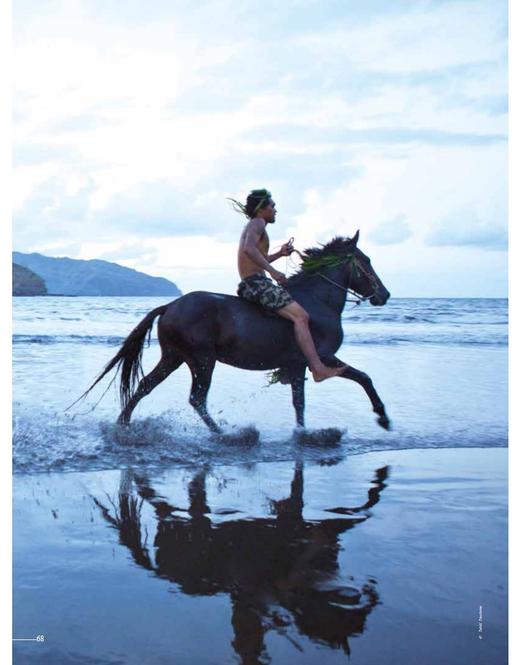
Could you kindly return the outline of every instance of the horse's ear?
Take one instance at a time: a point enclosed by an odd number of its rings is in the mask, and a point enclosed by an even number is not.
[[[359,239],[359,230],[357,230],[354,236],[351,240],[351,242],[353,246],[357,246],[357,243]]]

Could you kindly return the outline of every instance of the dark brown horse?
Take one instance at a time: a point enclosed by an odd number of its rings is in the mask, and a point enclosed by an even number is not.
[[[291,384],[297,425],[304,427],[304,388],[306,361],[296,342],[292,324],[281,317],[267,314],[262,307],[234,296],[199,291],[189,293],[166,305],[154,309],[137,325],[85,395],[114,367],[121,370],[120,392],[122,409],[119,424],[128,424],[138,402],[186,361],[192,375],[192,386],[189,401],[212,432],[221,434],[221,430],[207,411],[206,402],[216,361],[247,370],[266,370],[279,369],[282,382]],[[343,340],[341,316],[349,292],[361,300],[368,300],[373,305],[380,306],[386,303],[390,295],[372,268],[370,260],[357,246],[359,231],[352,239],[337,237],[323,247],[306,250],[302,256],[303,262],[298,273],[289,278],[286,288],[310,315],[310,327],[318,353],[324,364],[335,367],[343,363],[335,356]],[[348,365],[340,376],[359,383],[367,394],[381,426],[389,430],[390,424],[384,406],[367,374]],[[158,334],[162,355],[160,361],[148,375],[143,376],[141,361],[145,340],[150,334],[155,318],[159,317]]]

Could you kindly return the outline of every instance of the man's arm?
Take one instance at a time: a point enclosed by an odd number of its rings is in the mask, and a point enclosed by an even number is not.
[[[293,245],[293,239],[291,239],[281,247],[279,251],[272,254],[267,257],[267,260],[271,263],[284,256],[286,257],[291,255],[294,250]]]
[[[279,249],[279,251],[273,254],[268,255],[267,260],[270,264],[271,263],[277,260],[283,256],[282,252]]]

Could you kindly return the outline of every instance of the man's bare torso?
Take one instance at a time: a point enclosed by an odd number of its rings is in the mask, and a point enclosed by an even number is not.
[[[251,221],[245,227],[241,235],[238,250],[238,269],[241,279],[244,279],[249,276],[255,274],[265,274],[265,271],[251,260],[244,251],[245,244],[247,235]],[[257,243],[257,248],[267,260],[269,247],[269,238],[265,229]]]

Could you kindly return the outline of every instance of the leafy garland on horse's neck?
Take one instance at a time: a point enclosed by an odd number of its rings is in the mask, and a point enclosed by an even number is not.
[[[334,268],[353,260],[356,252],[356,246],[350,238],[338,237],[333,238],[329,243],[320,247],[308,248],[302,253],[298,252],[302,260],[302,264],[297,272],[288,278],[289,283],[296,284],[301,282],[303,278],[317,275],[319,271],[329,268]]]
[[[302,260],[302,263],[297,272],[288,278],[288,285],[296,285],[303,284],[309,277],[320,277],[320,271],[339,267],[354,260],[356,250],[356,246],[350,238],[344,238],[339,236],[334,238],[328,243],[319,247],[308,248],[301,253],[296,250]],[[278,369],[267,372],[267,387],[279,382],[283,379],[283,374],[281,370]],[[344,305],[346,295],[341,297],[341,299]]]

